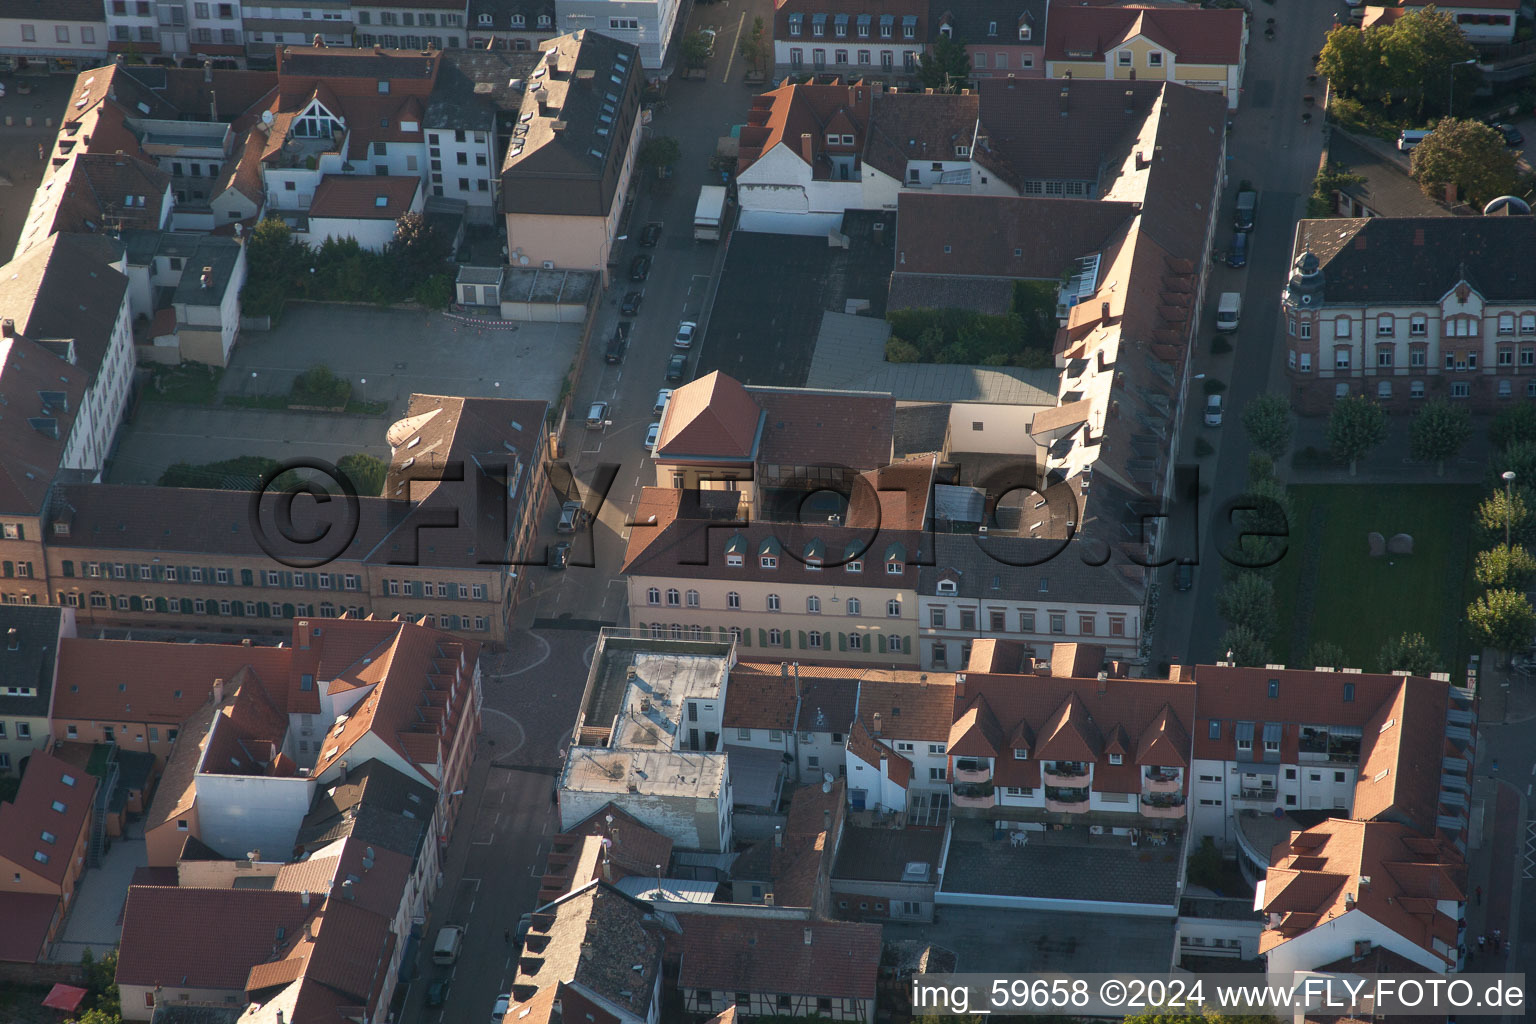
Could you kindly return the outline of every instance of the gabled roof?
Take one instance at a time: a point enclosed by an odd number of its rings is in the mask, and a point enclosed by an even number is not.
[[[61,633],[65,631],[65,613],[59,606],[0,605],[0,715],[19,718],[47,716],[51,705]],[[30,696],[19,691],[33,690]]]
[[[91,377],[43,345],[24,337],[0,339],[0,387],[14,404],[7,409],[12,414],[0,417],[0,512],[18,516],[37,515],[60,465]],[[9,315],[3,299],[4,287],[0,284],[0,316]],[[44,402],[43,394],[62,396],[62,401]],[[53,423],[30,424],[32,418]]]
[[[1053,714],[1048,717],[1039,734],[1039,740],[1035,754],[1040,759],[1079,761],[1095,761],[1104,749],[1103,738],[1091,715],[1074,691],[1068,694]]]
[[[314,801],[299,830],[295,845],[313,850],[336,840],[354,836],[369,844],[414,858],[419,852],[434,810],[436,797],[430,788],[377,759],[371,759],[328,787],[317,790]]]
[[[661,966],[662,942],[649,907],[596,880],[537,910],[512,983],[513,1001],[526,1002],[539,991],[560,984],[571,986],[605,1009],[646,1019]]]
[[[853,147],[837,146],[839,152],[857,152],[863,149],[874,88],[861,82],[822,84],[791,84],[787,81],[779,87],[754,98],[739,138],[738,176],[747,171],[762,157],[782,144],[796,159],[808,165],[813,178],[831,178],[835,169],[826,157],[829,130],[834,120],[840,124],[836,135],[853,134]],[[783,8],[799,0],[780,0],[776,21],[784,18]],[[810,150],[810,159],[805,158],[807,145]],[[785,32],[776,38],[789,38]],[[829,0],[821,0],[824,8]]]
[[[1171,707],[1166,705],[1138,738],[1134,762],[1138,765],[1187,765],[1190,748],[1189,734]]]
[[[947,752],[952,755],[995,757],[1003,750],[1005,735],[984,696],[978,695],[970,701],[968,707],[956,717],[949,735]]]
[[[1140,210],[1139,204],[1090,199],[1057,199],[902,191],[898,196],[895,275],[941,275],[951,277],[995,277],[1058,281],[1063,271],[1080,258],[1097,253],[1113,233]]]
[[[1171,51],[1179,65],[1208,64],[1239,64],[1242,59],[1245,12],[1239,9],[1207,9],[1192,7],[1156,8],[1056,5],[1049,13],[1049,36],[1044,47],[1047,61],[1081,60],[1101,61],[1107,52],[1139,36]]]
[[[272,683],[269,693],[285,707],[292,651],[283,648],[232,644],[190,644],[165,642],[67,638],[59,644],[59,684],[53,714],[60,720],[125,720],[179,725],[207,701],[215,679],[231,680],[245,667],[253,668],[257,677]]]
[[[562,833],[569,835],[596,836],[608,841],[605,851],[607,857],[621,870],[617,877],[627,874],[654,874],[656,864],[666,866],[670,864],[673,842],[670,838],[649,828],[610,801],[593,814]]]
[[[0,804],[0,859],[43,878],[55,885],[61,885],[71,867],[76,844],[90,817],[97,782],[96,778],[42,750],[35,750],[30,755],[14,801]]]
[[[252,966],[271,960],[276,946],[281,952],[302,941],[304,923],[316,908],[304,906],[300,892],[236,888],[202,889],[161,886],[130,886],[123,914],[123,929],[117,976],[118,983],[135,986],[178,985],[194,988],[244,991]]]
[[[705,459],[752,460],[756,458],[766,416],[758,402],[737,380],[720,371],[715,371],[674,390],[664,413],[656,450],[657,457],[664,461],[691,457]]]
[[[130,153],[106,153],[77,151],[40,186],[27,220],[29,231],[78,233],[115,232],[137,228],[158,229],[162,222],[171,176],[153,164]]]
[[[1298,225],[1292,263],[1308,250],[1318,257],[1324,277],[1322,304],[1437,303],[1464,278],[1488,301],[1520,301],[1536,292],[1536,217],[1509,217],[1379,217],[1348,219],[1304,220]]]
[[[871,108],[868,136],[863,150],[865,162],[899,181],[905,181],[907,164],[910,160],[931,161],[969,160],[957,153],[957,147],[964,147],[967,155],[975,140],[981,99],[977,94],[878,93]]]
[[[762,463],[792,465],[838,465],[862,472],[885,466],[891,459],[891,439],[895,402],[889,396],[770,388],[753,388],[748,390],[764,414],[760,448],[757,458]]]
[[[315,191],[309,210],[310,218],[396,221],[410,210],[421,187],[421,181],[417,176],[377,175],[332,175],[324,176]]]
[[[910,783],[914,769],[910,760],[892,749],[885,741],[874,739],[861,722],[855,722],[849,734],[847,745],[848,751],[873,767],[878,768],[882,760],[887,762],[887,774],[892,781],[904,787]]]
[[[1446,737],[1449,688],[1441,681],[1403,676],[1396,692],[1365,724],[1351,816],[1360,820],[1387,820],[1417,827],[1421,832],[1432,835],[1436,826],[1444,758],[1464,755],[1449,748]]]
[[[128,279],[105,261],[99,239],[56,233],[0,267],[0,318],[14,320],[17,333],[36,340],[72,339],[76,365],[93,384],[105,358],[126,297]]]
[[[846,998],[872,1000],[875,994],[881,947],[881,927],[875,924],[690,915],[684,922],[678,983],[681,988],[732,992],[787,993],[820,998]]]

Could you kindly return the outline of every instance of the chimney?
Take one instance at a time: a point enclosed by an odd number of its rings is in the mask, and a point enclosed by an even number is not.
[[[774,841],[775,847],[782,848],[783,844],[782,825],[776,825],[775,830]]]
[[[962,699],[966,694],[965,687],[966,677],[964,673],[956,673],[955,678],[955,696]]]
[[[241,642],[241,646],[248,647],[252,646],[251,638],[242,638]]]
[[[1107,685],[1108,673],[1100,670],[1097,674],[1097,694],[1102,695],[1107,694]]]
[[[0,338],[14,339],[18,336],[14,319],[7,318],[0,321]]]
[[[374,849],[370,846],[365,849],[364,857],[362,863],[365,871],[370,870],[374,863]]]
[[[202,288],[206,290],[212,288],[214,279],[213,270],[212,266],[203,266],[200,278]]]
[[[781,662],[781,678],[787,678],[788,674],[788,662]]]
[[[348,772],[348,763],[345,759],[339,762],[340,782],[347,782]]]
[[[804,944],[808,946],[812,945],[813,931],[810,927],[804,928]]]
[[[832,813],[831,809],[824,809],[824,831],[831,833],[830,832],[832,828]]]
[[[1124,95],[1125,103],[1124,110],[1125,114],[1130,115],[1134,113],[1134,90],[1126,89]]]
[[[307,940],[312,942],[314,941],[313,920],[311,919],[305,921],[305,935]]]
[[[213,67],[211,59],[203,62],[203,80],[205,84],[212,83],[213,79]]]
[[[298,641],[298,647],[302,650],[308,650],[310,646],[310,641],[309,622],[306,620],[300,620],[297,624],[299,636]]]
[[[301,896],[301,906],[308,908],[310,904],[310,891],[306,889],[301,891],[300,898]]]
[[[881,736],[882,730],[882,714],[876,711],[873,715],[873,736],[877,738]]]
[[[345,879],[342,884],[342,895],[344,899],[351,900],[355,899],[354,884],[351,879]]]
[[[11,651],[15,651],[19,650],[19,637],[17,628],[10,627],[7,632],[7,650]]]
[[[319,34],[315,34],[312,39],[312,46],[316,48],[324,48],[324,42],[322,36]]]
[[[802,159],[809,165],[814,165],[813,141],[813,137],[811,133],[802,133],[800,138]]]
[[[275,1013],[275,1024],[284,1024],[284,1015],[283,1010],[277,1009]]]
[[[1101,304],[1101,319],[1107,321],[1111,315],[1111,304],[1107,301],[1103,301]]]
[[[1444,201],[1449,205],[1454,205],[1458,202],[1457,187],[1455,183],[1448,183],[1444,186],[1445,190]]]
[[[212,702],[216,705],[222,704],[224,697],[224,680],[221,678],[217,678],[213,681],[212,690]]]

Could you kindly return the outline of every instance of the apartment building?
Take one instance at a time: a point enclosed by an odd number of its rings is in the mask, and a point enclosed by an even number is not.
[[[873,1023],[883,932],[878,924],[693,915],[684,920],[678,981],[686,1011],[700,1015],[733,1009],[744,1016],[819,1017],[832,1020]]]
[[[903,812],[913,807],[932,807],[938,798],[947,796],[950,784],[948,745],[953,715],[956,678],[954,674],[872,670],[860,675],[857,720],[850,731],[845,759],[850,805],[854,811],[868,810],[880,813]]]
[[[1307,414],[1325,414],[1339,397],[1363,394],[1393,411],[1408,411],[1428,397],[1449,398],[1482,413],[1536,397],[1536,285],[1524,256],[1536,243],[1536,225],[1527,217],[1448,218],[1408,217],[1304,220],[1297,225],[1290,278],[1281,298],[1288,375],[1296,408]]]
[[[1044,49],[1047,79],[1165,81],[1223,95],[1229,110],[1236,110],[1242,87],[1248,39],[1247,12],[1239,8],[1209,9],[1198,7],[1075,5],[1057,3],[1049,12],[1049,35]]]
[[[548,40],[541,63],[532,70],[500,172],[502,202],[511,261],[517,265],[600,271],[606,284],[609,263],[641,140],[639,108],[643,77],[635,44],[584,29]]]
[[[62,642],[75,635],[75,618],[71,609],[45,606],[21,606],[6,603],[0,606],[0,773],[21,772],[32,753],[47,746],[50,739],[50,720],[55,698]]]
[[[468,49],[507,49],[515,51],[541,50],[543,42],[555,34],[556,5],[553,0],[471,0],[468,9]]]
[[[659,78],[676,63],[676,55],[670,48],[682,4],[677,0],[555,0],[555,28],[562,33],[576,33],[588,29],[634,48],[648,79]]]
[[[502,144],[511,137],[522,102],[523,87],[543,55],[516,49],[479,48],[443,52],[440,70],[429,100],[424,120],[427,151],[430,195],[465,202],[468,221],[487,224],[495,222],[500,183],[498,160]]]
[[[363,22],[356,16],[362,12],[349,2],[338,0],[299,0],[295,3],[256,5],[247,3],[244,8],[247,53],[264,67],[271,67],[277,49],[285,45],[310,46],[317,39],[326,46],[364,46],[358,28]]]
[[[0,915],[7,923],[1,943],[6,959],[27,962],[42,959],[68,912],[77,882],[84,870],[97,782],[96,778],[40,749],[32,753],[14,800],[0,804],[0,871],[9,879],[0,897]]]
[[[467,5],[465,0],[364,0],[351,6],[356,26],[355,44],[361,47],[378,45],[387,49],[424,50],[439,50],[461,48],[466,44],[466,21]]]
[[[46,10],[29,0],[7,0],[0,4],[0,54],[22,59],[30,66],[35,62],[51,71],[63,72],[77,65],[95,64],[106,58],[108,33],[102,3],[98,0],[74,0],[48,5]]]
[[[1048,22],[1049,0],[1017,0],[1001,5],[992,0],[935,0],[930,4],[929,23],[935,39],[946,37],[963,43],[970,61],[972,77],[978,79],[993,77],[1038,77],[1045,73],[1045,41]]]
[[[868,76],[875,81],[895,86],[911,84],[929,41],[930,10],[926,0],[899,0],[891,4],[873,4],[860,0],[786,0],[776,5],[773,22],[774,57],[777,76],[832,73]]]

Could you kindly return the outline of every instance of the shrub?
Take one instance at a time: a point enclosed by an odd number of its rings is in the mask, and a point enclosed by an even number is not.
[[[345,407],[350,396],[351,386],[347,380],[337,377],[326,365],[318,364],[303,372],[295,381],[292,390],[292,404],[328,407]]]

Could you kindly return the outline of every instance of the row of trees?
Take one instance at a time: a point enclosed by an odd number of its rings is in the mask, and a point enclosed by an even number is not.
[[[1480,74],[1467,62],[1478,56],[1451,16],[1430,6],[1410,11],[1389,24],[1375,25],[1362,31],[1350,25],[1337,26],[1329,34],[1317,62],[1318,71],[1327,77],[1333,93],[1351,100],[1377,105],[1389,113],[1395,110],[1401,118],[1413,117],[1418,124],[1428,115],[1450,114],[1457,83],[1462,86],[1463,95],[1469,96]]]
[[[1504,652],[1507,657],[1531,644],[1536,634],[1536,613],[1528,594],[1536,574],[1536,466],[1536,406],[1527,404],[1507,410],[1496,417],[1489,434],[1497,453],[1490,461],[1487,477],[1488,494],[1475,511],[1475,525],[1481,550],[1474,559],[1474,577],[1480,592],[1467,608],[1468,625],[1473,638],[1480,646]],[[1516,473],[1512,485],[1501,479],[1506,471]]]

